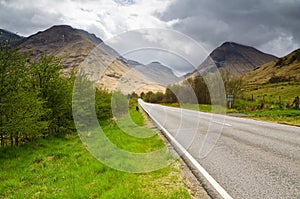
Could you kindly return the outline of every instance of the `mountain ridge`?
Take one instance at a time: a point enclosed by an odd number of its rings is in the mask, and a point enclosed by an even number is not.
[[[248,73],[243,76],[243,79],[249,84],[258,84],[275,83],[285,81],[300,81],[300,48],[295,50],[287,55],[276,60],[267,63],[263,65],[262,65],[255,70]]]
[[[26,38],[24,37],[23,37],[15,33],[13,33],[9,31],[4,29],[0,29],[0,41],[2,42],[6,42],[10,44],[12,46],[17,46]]]
[[[36,61],[40,56],[44,54],[57,57],[61,60],[61,64],[63,68],[61,71],[62,75],[67,76],[75,69],[75,73],[78,67],[88,63],[86,60],[88,57],[88,62],[92,61],[91,65],[86,67],[92,67],[89,70],[93,75],[94,80],[98,80],[97,85],[110,91],[119,90],[126,94],[133,92],[132,88],[144,91],[154,90],[157,91],[163,91],[165,88],[142,74],[135,71],[131,71],[130,67],[121,61],[118,52],[105,44],[101,39],[96,37],[95,35],[83,30],[73,28],[67,25],[55,25],[43,31],[40,31],[28,37],[22,42],[20,52],[25,53],[30,53],[33,61]],[[95,77],[98,69],[94,67],[102,67],[104,74],[100,77]],[[93,58],[95,52],[97,55]],[[91,70],[93,67],[94,71]]]
[[[253,47],[241,44],[234,42],[223,42],[220,46],[213,50],[207,58],[199,66],[197,71],[195,71],[187,76],[197,76],[198,71],[215,72],[210,69],[211,65],[215,65],[219,70],[228,72],[233,76],[240,76],[244,74],[253,70],[261,65],[271,61],[277,59],[277,57],[260,51]]]

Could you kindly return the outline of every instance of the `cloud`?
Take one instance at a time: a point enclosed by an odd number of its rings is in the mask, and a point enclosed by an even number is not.
[[[105,41],[127,31],[146,28],[171,29],[181,32],[194,39],[209,52],[225,41],[232,41],[255,47],[265,52],[281,56],[285,55],[299,47],[300,43],[300,1],[294,0],[271,0],[267,1],[261,0],[228,0],[224,1],[220,0],[137,0],[65,0],[42,0],[38,1],[32,0],[0,0],[0,27],[27,36],[58,24],[67,24],[79,29],[83,29],[95,34]],[[167,46],[173,50],[180,49],[183,55],[188,54],[194,54],[197,61],[204,56],[193,52],[193,48],[173,35],[157,34],[146,35],[139,40],[135,37],[130,38],[130,43],[140,42],[144,45],[152,41]],[[145,53],[142,57],[142,53],[130,54],[134,58],[138,58],[146,64],[152,61],[157,60],[176,69],[180,73],[184,71],[188,64],[162,52]]]
[[[181,33],[173,30],[167,29],[149,28],[129,31],[112,38],[104,41],[108,45],[117,50],[121,55],[126,57],[126,58],[138,61],[142,63],[147,64],[153,61],[158,61],[174,69],[179,75],[183,73],[190,72],[194,70],[202,63],[209,53],[204,49],[200,43]]]
[[[74,0],[54,1],[40,0],[42,1],[24,0],[0,0],[0,27],[20,33],[26,36],[35,33],[35,31],[43,29],[56,24],[67,24],[77,28],[85,29],[89,31],[93,30],[97,35],[103,39],[108,38],[128,30],[150,27],[165,27],[168,25],[153,14],[156,13],[161,13],[168,5],[171,1],[154,0],[150,1],[144,0],[104,0],[98,1],[94,0],[90,1]]]
[[[260,0],[255,0],[251,1],[245,0],[240,1],[232,0],[221,1],[217,0],[187,0],[183,1],[179,0],[175,0],[159,18],[166,22],[176,20],[178,21],[172,27],[179,31],[187,34],[199,41],[203,42],[208,49],[211,50],[225,41],[233,41],[256,47],[267,52],[280,56],[284,55],[289,52],[298,47],[300,43],[300,28],[299,24],[300,16],[300,1],[286,0],[288,1],[272,0],[268,1]]]

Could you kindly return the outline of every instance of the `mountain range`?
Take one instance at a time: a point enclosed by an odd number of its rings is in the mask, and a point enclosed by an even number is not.
[[[131,70],[131,66],[122,61],[119,54],[113,49],[103,43],[101,39],[96,37],[95,35],[79,29],[75,29],[70,26],[62,25],[54,26],[44,31],[42,31],[23,39],[20,45],[22,47],[20,51],[23,53],[30,53],[33,60],[37,60],[41,55],[45,54],[58,57],[61,61],[63,75],[68,76],[72,70],[77,69],[84,61],[94,49],[97,49],[98,56],[101,60],[97,58],[98,62],[109,64],[105,71],[103,76],[97,78],[102,80],[97,83],[98,85],[109,90],[120,90],[125,93],[131,93],[133,88],[139,92],[146,92],[151,90],[156,91],[165,91],[165,86],[164,86],[141,73],[136,70]]]
[[[282,58],[278,58],[272,55],[260,51],[252,47],[232,42],[225,42],[210,53],[206,60],[198,67],[198,70],[187,74],[183,77],[177,77],[170,68],[158,62],[153,62],[145,65],[133,60],[129,60],[119,55],[117,51],[108,46],[98,37],[83,30],[75,29],[70,26],[64,25],[58,25],[37,33],[26,38],[17,35],[5,30],[0,29],[0,41],[6,41],[10,39],[14,41],[14,45],[22,46],[20,51],[30,53],[33,60],[37,60],[43,54],[59,57],[63,68],[61,73],[66,76],[70,74],[72,70],[76,70],[85,60],[94,49],[97,49],[98,56],[101,63],[110,63],[102,76],[97,77],[101,81],[97,82],[98,86],[111,90],[120,90],[124,93],[131,93],[133,90],[139,93],[150,91],[164,91],[167,86],[178,82],[184,79],[199,75],[197,71],[212,72],[216,72],[211,69],[211,65],[215,65],[221,71],[226,71],[232,75],[237,77],[242,76],[250,83],[263,83],[267,82],[274,76],[282,77],[285,76],[292,79],[300,79],[296,74],[300,74],[299,68],[300,58],[300,49]]]
[[[195,76],[200,75],[197,73],[216,72],[212,70],[226,71],[233,76],[240,76],[245,74],[255,69],[261,65],[277,59],[275,56],[268,54],[262,52],[252,47],[243,45],[237,43],[231,42],[225,42],[220,46],[213,50],[203,63],[199,66],[197,70],[192,73],[191,76]],[[217,67],[211,67],[212,65]]]

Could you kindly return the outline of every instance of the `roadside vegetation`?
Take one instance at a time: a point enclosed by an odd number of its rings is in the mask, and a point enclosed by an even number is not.
[[[62,138],[52,137],[45,139],[40,138],[25,144],[19,147],[8,147],[0,149],[0,168],[2,172],[0,174],[0,198],[163,198],[191,198],[185,186],[185,179],[182,178],[180,168],[176,167],[176,163],[170,166],[160,170],[148,173],[140,174],[126,173],[112,169],[104,165],[90,155],[83,145],[76,133],[66,135]],[[146,152],[154,150],[164,146],[163,141],[157,136],[142,141],[139,139],[126,135],[120,130],[116,124],[111,124],[107,119],[100,122],[102,127],[107,130],[107,135],[113,143],[129,151]],[[132,117],[141,124],[143,123],[142,115],[131,108]]]
[[[272,79],[272,81],[265,84],[255,85],[248,85],[240,78],[232,78],[227,74],[223,74],[224,85],[227,93],[234,94],[234,100],[232,103],[232,107],[226,110],[227,114],[246,117],[261,120],[294,125],[300,126],[300,110],[294,102],[296,97],[300,95],[300,82],[292,80],[288,80],[282,81],[281,77],[279,82]],[[151,92],[140,95],[146,102],[158,103],[169,106],[178,107],[207,112],[212,112],[212,106],[209,97],[209,93],[204,81],[200,76],[196,78],[187,80],[195,92],[199,104],[192,103],[188,99],[189,94],[186,90],[186,86],[184,84],[171,86],[163,93],[153,93]],[[217,109],[224,105],[220,105],[216,104]]]
[[[0,159],[0,198],[191,198],[185,186],[185,180],[182,176],[177,162],[163,169],[148,173],[139,174],[127,173],[112,169],[98,161],[88,152],[76,133],[72,115],[72,96],[74,80],[74,76],[62,77],[59,73],[61,67],[58,60],[54,57],[43,56],[38,60],[31,61],[28,55],[20,54],[18,50],[11,47],[4,42],[0,47]],[[150,132],[156,135],[146,139],[135,138],[126,134],[119,128],[112,115],[111,104],[112,94],[102,89],[97,89],[95,95],[95,108],[98,120],[107,136],[114,144],[126,150],[143,153],[159,149],[165,145],[163,141],[155,132]],[[138,126],[144,126],[144,119],[142,114],[135,110],[137,102],[134,96],[130,103],[130,117]],[[129,118],[120,116],[119,120],[124,125],[129,125]]]

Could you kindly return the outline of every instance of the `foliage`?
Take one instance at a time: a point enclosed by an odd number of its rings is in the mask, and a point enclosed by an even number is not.
[[[99,120],[101,120],[108,119],[112,117],[111,104],[111,102],[112,94],[106,90],[100,89],[96,89],[95,98],[95,103],[96,113]]]
[[[275,83],[286,82],[291,81],[291,78],[287,78],[282,76],[274,76],[269,79],[269,83]]]
[[[118,117],[124,115],[128,112],[128,101],[126,96],[124,95],[119,91],[116,91],[112,93],[112,97],[111,106],[114,116]]]
[[[54,135],[59,134],[61,129],[70,129],[73,127],[72,120],[72,111],[71,107],[72,99],[72,87],[73,81],[70,79],[60,77],[59,72],[61,68],[59,61],[57,58],[43,55],[37,63],[31,63],[30,67],[31,71],[31,78],[32,88],[38,91],[41,99],[45,101],[43,109],[47,111],[47,115],[41,119],[50,122],[46,133]]]
[[[78,136],[72,135],[68,135],[64,138],[49,137],[45,139],[37,139],[20,147],[12,147],[0,149],[0,170],[5,172],[0,172],[0,198],[162,198],[191,198],[185,186],[185,182],[180,173],[179,169],[175,167],[176,163],[163,169],[148,173],[140,174],[126,173],[112,169],[99,162],[85,150],[83,145]],[[116,125],[112,125],[106,120],[101,119],[101,124],[106,131],[109,138],[112,142],[125,149],[130,151],[147,152],[159,149],[164,145],[163,141],[157,136],[147,139],[137,139],[125,134]],[[143,120],[142,116],[133,109],[134,117],[137,120]]]
[[[73,78],[62,78],[59,74],[60,67],[59,60],[53,57],[43,56],[37,62],[32,62],[24,55],[19,53],[18,49],[12,47],[5,43],[1,43],[0,48],[0,116],[0,141],[2,147],[9,140],[12,145],[16,145],[40,136],[63,134],[74,129],[71,106]]]

